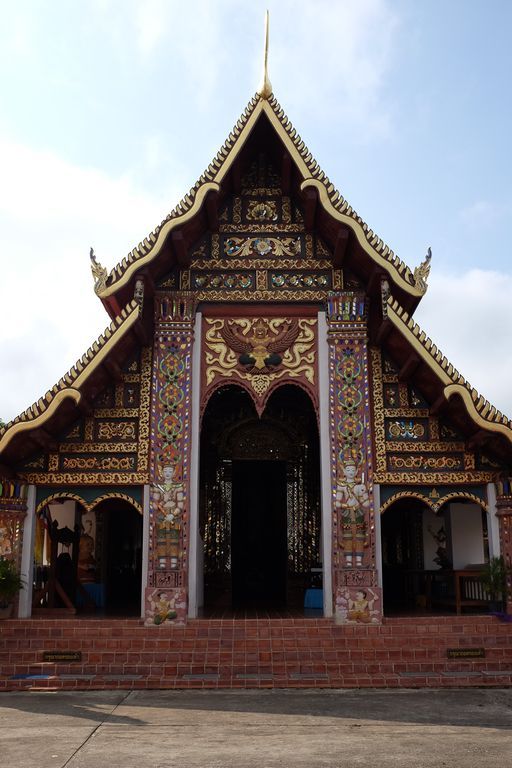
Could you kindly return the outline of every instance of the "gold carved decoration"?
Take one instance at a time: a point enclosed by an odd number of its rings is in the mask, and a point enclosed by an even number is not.
[[[125,441],[136,439],[136,424],[132,421],[111,421],[107,422],[100,422],[98,426],[98,439],[108,441],[116,438]]]
[[[488,508],[485,502],[473,493],[465,491],[454,491],[442,496],[433,488],[427,497],[423,492],[411,489],[412,490],[399,491],[395,493],[381,505],[380,510],[381,515],[393,504],[400,499],[416,499],[422,502],[436,514],[443,505],[451,501],[462,499],[470,500],[476,503],[484,510],[488,512]]]
[[[386,358],[381,359],[381,351],[375,347],[370,350],[372,376],[375,452],[375,470],[374,481],[383,484],[438,484],[442,485],[486,483],[495,481],[496,474],[491,472],[477,471],[471,468],[474,458],[468,454],[464,455],[464,442],[442,442],[435,440],[431,442],[395,441],[386,442],[385,431],[385,417],[414,416],[428,416],[428,409],[409,410],[408,409],[384,409],[383,383],[387,381],[396,382],[397,372]],[[428,456],[427,466],[419,466],[418,455],[407,455],[409,451],[428,452],[432,454],[452,452],[459,453],[458,457],[448,456],[443,466],[447,470],[459,461],[459,471],[438,471],[439,467],[438,460],[443,457]],[[401,471],[389,471],[387,464],[387,451],[392,452],[401,452]],[[395,464],[397,459],[392,457]],[[430,472],[428,466],[432,467]]]
[[[94,410],[94,414],[96,418],[129,418],[138,417],[139,413],[139,408],[99,408]],[[90,439],[92,440],[92,431]]]
[[[93,443],[61,443],[59,449],[60,454],[75,453],[121,453],[135,453],[137,450],[137,442],[97,442]],[[135,435],[132,437],[135,439]]]
[[[125,456],[120,455],[116,456],[106,456],[102,457],[90,456],[63,457],[62,462],[62,470],[85,470],[108,471],[130,470],[135,469],[135,456]]]
[[[291,204],[290,197],[286,196],[282,196],[282,216],[283,222],[287,223],[291,223]]]
[[[385,437],[384,404],[382,367],[380,350],[376,348],[370,348],[370,360],[372,373],[373,387],[373,402],[374,424],[376,473],[382,472],[386,472]]]
[[[239,224],[228,223],[219,225],[219,232],[223,234],[229,234],[236,235],[242,233],[252,234],[257,233],[267,233],[278,234],[289,233],[297,236],[303,233],[304,229],[303,225],[297,222],[293,223],[289,222],[280,222],[276,223],[270,222],[254,222],[249,224],[245,223]],[[196,258],[200,257],[197,248],[193,255]]]
[[[332,264],[328,261],[324,260],[304,259],[282,259],[269,261],[268,259],[251,259],[250,268],[275,271],[280,269],[287,270],[328,270],[332,269]],[[235,270],[247,270],[248,265],[246,260],[232,258],[234,259],[219,259],[206,261],[192,260],[191,267],[194,271]]]
[[[268,237],[251,237],[247,238],[233,237],[226,240],[225,245],[225,255],[244,258],[252,256],[264,256],[271,255],[279,257],[289,256],[294,257],[301,253],[301,245],[300,238],[296,238],[286,237],[282,238]]]
[[[96,294],[100,294],[106,289],[108,274],[107,269],[104,267],[97,261],[93,248],[91,246],[90,251],[91,269],[94,282],[94,290]]]
[[[274,201],[248,201],[247,219],[251,221],[276,221],[278,217],[276,202]]]
[[[462,454],[464,451],[464,443],[450,442],[420,442],[398,441],[388,441],[386,444],[386,450],[390,452],[396,452],[403,451],[407,452],[411,451],[416,452],[423,451],[434,452],[449,452]]]
[[[74,472],[54,472],[41,474],[33,473],[23,473],[23,478],[27,483],[39,485],[65,485],[69,486],[90,485],[100,483],[105,486],[112,485],[137,485],[149,483],[149,476],[147,472],[136,472],[132,471],[128,472]]]
[[[414,269],[413,275],[415,286],[422,294],[426,292],[427,288],[427,283],[430,272],[432,254],[431,249],[429,246],[425,259],[419,266]]]
[[[234,379],[245,382],[261,398],[274,382],[284,378],[298,379],[304,377],[312,386],[315,382],[315,341],[316,319],[295,319],[296,329],[288,318],[276,317],[264,320],[252,318],[238,318],[228,321],[221,318],[206,318],[205,349],[205,384],[207,389],[218,380]],[[273,365],[267,358],[274,354],[281,359]],[[249,360],[244,364],[245,355]]]
[[[36,509],[36,515],[46,506],[54,501],[61,500],[72,500],[78,503],[83,507],[85,511],[91,511],[102,502],[109,499],[115,499],[127,501],[142,515],[143,511],[141,504],[128,494],[116,491],[104,493],[90,502],[85,501],[80,495],[71,492],[63,491],[59,491],[48,496],[39,503]]]
[[[294,320],[285,320],[278,328],[272,327],[269,321],[259,317],[250,327],[242,330],[235,321],[225,321],[223,326],[220,330],[220,334],[230,349],[240,354],[239,362],[249,369],[255,368],[259,371],[279,364],[283,361],[279,354],[285,351],[294,344],[299,333],[298,323]]]
[[[49,472],[56,471],[58,471],[59,465],[59,458],[58,454],[52,454],[54,453],[50,454],[49,453],[48,462],[48,468]]]
[[[225,291],[216,291],[212,290],[198,291],[194,292],[196,301],[221,302],[225,302],[228,300],[232,302],[297,302],[298,296],[302,302],[323,302],[327,300],[331,288],[327,288],[322,290],[301,290],[299,295],[295,290],[258,290],[250,291],[230,290],[229,294]]]
[[[152,347],[144,347],[141,352],[140,363],[140,381],[139,408],[95,408],[93,417],[88,417],[85,421],[85,439],[83,443],[62,443],[60,446],[62,466],[59,470],[59,454],[49,454],[48,472],[24,472],[23,476],[27,482],[39,485],[92,485],[100,483],[104,485],[135,485],[147,483],[149,479],[148,472],[149,454]],[[92,443],[95,423],[100,431],[104,424],[98,423],[96,419],[138,419],[138,438],[136,442]],[[134,376],[130,373],[124,375],[121,387]],[[122,422],[114,421],[107,424],[115,429]],[[66,456],[67,451],[71,454],[93,454],[88,456]],[[133,450],[132,456],[124,455]],[[96,453],[103,453],[99,458]],[[133,422],[125,422],[134,426]]]

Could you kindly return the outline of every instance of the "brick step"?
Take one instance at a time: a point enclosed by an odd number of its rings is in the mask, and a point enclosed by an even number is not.
[[[54,645],[37,645],[32,648],[13,648],[0,654],[3,659],[23,663],[40,663],[45,661],[42,655],[46,652],[60,651],[65,652],[81,652],[81,663],[112,663],[119,660],[128,663],[143,658],[152,663],[187,661],[206,659],[219,663],[248,658],[309,661],[314,660],[332,661],[341,660],[363,661],[388,659],[397,661],[401,660],[446,658],[447,648],[455,648],[463,652],[467,648],[483,648],[487,657],[495,658],[508,657],[512,659],[512,648],[510,643],[503,643],[498,640],[490,645],[487,638],[475,638],[471,644],[459,642],[457,637],[453,642],[426,646],[421,643],[411,644],[395,647],[386,644],[362,648],[357,645],[348,646],[339,644],[331,647],[323,647],[313,644],[306,647],[266,645],[257,644],[245,646],[225,647],[197,647],[174,649],[153,649],[141,648],[121,649],[85,648],[74,645],[56,649]]]
[[[167,677],[159,676],[139,676],[130,674],[76,675],[56,677],[37,677],[13,680],[0,679],[0,690],[47,690],[62,689],[66,690],[111,689],[177,689],[197,688],[204,689],[227,688],[388,688],[432,687],[437,688],[482,687],[502,687],[512,685],[512,674],[491,670],[486,673],[417,672],[413,673],[377,674],[341,674],[327,677],[321,674],[309,673],[292,673],[288,675],[243,672],[233,676],[209,673]]]
[[[244,670],[285,673],[289,670],[308,673],[320,671],[329,675],[341,672],[353,674],[440,671],[451,671],[455,672],[493,670],[512,671],[512,660],[506,657],[477,659],[464,661],[435,658],[420,660],[369,660],[365,659],[356,661],[346,659],[334,661],[328,660],[274,659],[262,660],[257,658],[237,658],[229,662],[202,658],[154,663],[147,659],[141,658],[135,661],[113,660],[108,663],[91,663],[57,664],[49,662],[10,662],[2,666],[2,676],[11,676],[17,674],[46,674],[50,675],[73,674],[111,674],[115,673],[174,676],[181,673],[192,674],[209,672],[233,674],[233,669],[238,673]]]
[[[192,687],[309,687],[411,686],[512,685],[512,626],[489,616],[388,619],[381,625],[335,625],[331,620],[193,620],[182,626],[145,627],[140,620],[57,619],[8,620],[0,624],[0,688],[10,690],[43,687],[71,688]],[[446,648],[484,647],[485,658],[448,660]],[[41,655],[46,651],[81,651],[81,662],[44,662]]]

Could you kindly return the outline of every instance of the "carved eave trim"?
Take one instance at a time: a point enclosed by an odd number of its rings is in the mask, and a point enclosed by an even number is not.
[[[153,261],[159,253],[169,233],[195,216],[200,210],[209,192],[219,192],[221,183],[229,172],[261,114],[265,114],[288,151],[303,179],[300,190],[317,189],[322,208],[336,220],[353,231],[361,247],[376,264],[385,270],[396,285],[416,299],[420,299],[424,292],[415,283],[413,273],[368,226],[336,189],[322,170],[296,131],[273,95],[266,98],[256,95],[250,102],[223,146],[207,169],[185,197],[156,229],[110,272],[107,278],[106,287],[98,293],[102,300],[106,300],[127,284],[137,270]]]
[[[388,311],[387,316],[392,323],[407,340],[422,359],[438,377],[443,385],[443,395],[447,402],[453,395],[459,395],[463,401],[469,416],[477,426],[485,430],[503,435],[512,444],[512,422],[474,389],[454,367],[432,341],[410,317],[397,301],[390,297],[388,301]]]
[[[78,407],[85,398],[80,390],[92,374],[106,359],[112,350],[127,333],[132,329],[139,319],[140,315],[140,306],[136,301],[132,301],[108,327],[98,339],[64,376],[40,399],[13,420],[0,429],[0,454],[5,450],[14,438],[24,432],[29,431],[42,427],[56,412],[63,402],[69,399]]]

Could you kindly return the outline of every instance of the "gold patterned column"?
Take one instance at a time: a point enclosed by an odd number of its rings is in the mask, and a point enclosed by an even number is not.
[[[188,533],[191,394],[191,364],[195,313],[193,296],[184,292],[157,294],[155,302],[155,331],[153,365],[151,418],[151,460],[149,585],[146,591],[146,623],[156,625],[185,620],[187,611]]]
[[[378,586],[375,558],[375,534],[373,500],[373,469],[368,374],[366,298],[363,293],[346,291],[334,294],[329,297],[327,314],[328,328],[330,390],[330,417],[333,535],[333,585],[336,620],[343,623],[379,623],[382,615],[381,592]]]
[[[0,478],[0,556],[6,557],[14,561],[20,568],[23,536],[24,519],[27,512],[26,486],[17,484]]]
[[[496,513],[499,520],[500,540],[500,550],[505,562],[509,569],[512,568],[512,495],[498,495],[496,503],[497,513]],[[506,610],[508,614],[512,614],[512,576],[509,570],[507,581]]]

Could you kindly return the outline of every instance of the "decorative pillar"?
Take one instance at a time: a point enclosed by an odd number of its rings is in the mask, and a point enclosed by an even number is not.
[[[142,500],[143,518],[142,547],[142,558],[141,581],[142,586],[141,595],[141,618],[145,618],[146,604],[146,589],[149,585],[148,577],[149,573],[149,553],[150,531],[150,486],[146,484],[143,487],[143,496]]]
[[[331,295],[328,301],[328,326],[330,393],[330,415],[333,539],[333,592],[336,621],[340,623],[380,623],[382,616],[382,602],[376,567],[372,448],[368,372],[366,299],[362,292],[343,292]]]
[[[22,563],[22,553],[24,537],[25,518],[27,513],[27,486],[0,478],[0,550],[3,556],[13,561],[21,572]],[[22,578],[26,581],[27,574],[22,574]]]
[[[318,364],[319,416],[321,491],[321,548],[323,596],[323,612],[325,617],[333,616],[332,553],[333,529],[332,519],[331,456],[329,382],[329,346],[327,340],[327,324],[325,312],[318,312]]]
[[[195,318],[195,338],[192,365],[192,382],[191,405],[192,409],[191,430],[190,492],[189,519],[189,549],[188,614],[189,618],[196,618],[199,610],[203,605],[203,545],[199,528],[199,482],[200,460],[200,427],[201,363],[201,326],[202,318],[201,313],[197,312]]]
[[[27,495],[27,510],[23,527],[23,540],[21,556],[21,574],[24,581],[24,587],[20,592],[18,604],[18,618],[29,618],[32,614],[32,604],[34,568],[34,547],[36,523],[36,485],[29,485]]]
[[[188,534],[190,487],[189,465],[190,458],[191,385],[193,334],[195,306],[193,296],[184,292],[158,294],[155,301],[155,327],[153,367],[151,419],[151,469],[148,586],[146,590],[145,623],[154,625],[185,621],[187,613]]]
[[[501,553],[509,570],[507,581],[506,610],[508,614],[512,614],[512,575],[510,571],[512,567],[512,495],[508,488],[509,492],[506,494],[497,495],[496,506],[497,510],[496,514],[499,520]]]

